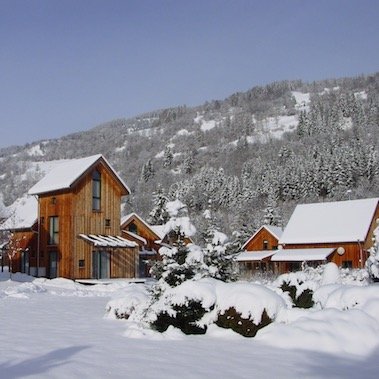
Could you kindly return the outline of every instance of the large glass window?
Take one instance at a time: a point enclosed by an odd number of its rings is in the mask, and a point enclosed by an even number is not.
[[[92,209],[95,211],[99,211],[101,208],[101,175],[99,171],[95,170],[93,173],[92,178]]]
[[[57,216],[53,216],[49,218],[49,244],[52,245],[57,245],[59,242],[59,219]]]

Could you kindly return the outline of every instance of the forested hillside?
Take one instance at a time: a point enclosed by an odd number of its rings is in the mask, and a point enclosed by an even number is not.
[[[202,228],[202,212],[211,206],[219,228],[229,234],[233,231],[240,231],[243,236],[255,230],[262,222],[285,224],[296,203],[379,196],[379,178],[378,150],[379,126],[379,72],[373,75],[306,83],[299,81],[278,82],[262,87],[255,87],[246,92],[234,94],[224,100],[214,100],[197,107],[178,107],[156,111],[130,119],[115,120],[85,132],[73,134],[60,139],[41,141],[23,146],[0,149],[0,191],[7,206],[24,194],[51,166],[50,161],[79,157],[101,153],[111,162],[133,191],[124,208],[124,214],[134,211],[146,218],[154,205],[154,192],[161,191],[171,198],[178,197],[188,205],[194,224]]]

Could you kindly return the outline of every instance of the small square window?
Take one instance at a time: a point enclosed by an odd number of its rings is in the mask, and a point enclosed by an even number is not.
[[[111,225],[111,219],[105,219],[105,227],[110,227]]]
[[[351,269],[353,267],[352,262],[351,260],[346,260],[342,262],[342,268],[346,268]]]
[[[85,266],[85,260],[84,259],[80,259],[79,262],[79,268],[84,268]]]
[[[268,250],[268,242],[269,241],[265,240],[263,242],[263,250]]]

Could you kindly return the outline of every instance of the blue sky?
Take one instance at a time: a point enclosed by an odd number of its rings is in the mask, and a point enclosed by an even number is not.
[[[259,0],[187,0],[122,0],[0,0],[0,147],[57,137],[91,128],[100,123],[121,117],[131,117],[150,110],[179,105],[198,105],[207,100],[222,99],[237,91],[244,91],[256,85],[266,84],[276,80],[296,79],[313,80],[372,73],[379,70],[379,0],[316,0]]]

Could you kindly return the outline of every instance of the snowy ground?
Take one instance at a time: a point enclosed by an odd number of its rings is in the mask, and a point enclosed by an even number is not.
[[[236,378],[378,378],[379,328],[378,317],[373,318],[359,309],[343,311],[334,308],[324,311],[293,311],[291,316],[281,315],[286,322],[297,319],[289,324],[275,323],[259,332],[256,338],[245,338],[226,330],[215,328],[203,336],[185,336],[178,331],[170,330],[164,334],[152,333],[143,337],[137,333],[134,339],[127,321],[113,320],[105,317],[105,305],[112,298],[121,296],[126,286],[142,286],[123,282],[117,282],[107,285],[83,286],[64,279],[48,280],[17,276],[13,279],[26,281],[9,281],[4,274],[0,279],[0,378],[7,378]],[[373,294],[371,304],[377,303],[376,290],[379,294],[379,287],[373,286],[367,290]],[[327,296],[321,292],[320,298]]]

